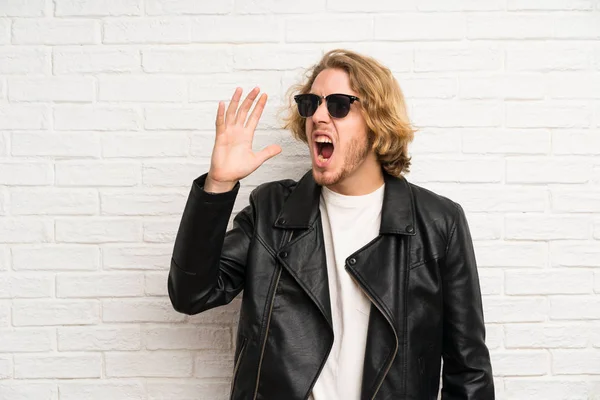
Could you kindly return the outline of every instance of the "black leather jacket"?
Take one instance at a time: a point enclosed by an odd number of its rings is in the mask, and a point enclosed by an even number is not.
[[[236,346],[231,398],[237,400],[284,400],[307,399],[332,347],[333,335],[324,243],[319,210],[320,189],[309,172],[299,181],[285,180],[263,184],[252,191],[249,205],[235,216],[233,229],[225,233],[240,184],[228,193],[210,194],[203,191],[206,174],[194,181],[176,238],[168,282],[169,295],[175,310],[188,314],[194,314],[228,303],[243,290]],[[494,388],[489,353],[485,343],[485,331],[478,274],[470,233],[463,209],[459,204],[400,178],[386,175],[380,235],[346,259],[346,270],[372,302],[368,331],[361,399],[393,400],[435,400],[439,389],[441,362],[443,357],[442,399],[494,400]]]

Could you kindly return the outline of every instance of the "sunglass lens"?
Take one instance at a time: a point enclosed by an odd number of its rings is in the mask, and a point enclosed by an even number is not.
[[[299,114],[303,117],[311,117],[315,112],[319,104],[319,100],[318,96],[310,94],[302,94],[304,95],[299,95],[295,97],[298,107]]]
[[[342,118],[346,116],[349,112],[350,108],[350,100],[348,97],[334,94],[327,97],[327,107],[330,115],[336,118]]]

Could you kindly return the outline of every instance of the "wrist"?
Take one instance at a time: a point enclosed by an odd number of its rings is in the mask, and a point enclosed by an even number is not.
[[[236,182],[220,182],[212,180],[210,177],[207,177],[204,184],[203,191],[210,193],[225,193],[231,191],[235,186]]]

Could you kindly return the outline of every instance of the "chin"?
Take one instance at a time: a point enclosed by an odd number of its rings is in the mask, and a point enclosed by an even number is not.
[[[319,169],[313,164],[312,171],[313,177],[316,183],[321,186],[330,186],[336,184],[341,180],[342,176],[341,171],[335,170],[331,170],[333,171],[328,170],[324,171]]]

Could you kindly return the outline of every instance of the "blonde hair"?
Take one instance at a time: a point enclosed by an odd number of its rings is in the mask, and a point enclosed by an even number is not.
[[[398,177],[408,172],[411,162],[411,158],[408,154],[408,144],[413,140],[415,131],[408,119],[404,97],[397,81],[389,69],[373,58],[346,49],[336,49],[325,53],[320,61],[308,69],[305,74],[306,82],[293,85],[287,92],[288,103],[284,120],[284,129],[289,129],[295,138],[307,143],[305,119],[298,114],[293,96],[298,93],[302,94],[309,93],[313,83],[319,73],[328,68],[336,68],[348,72],[351,88],[359,94],[360,102],[360,109],[369,130],[369,141],[382,167],[388,174]]]

